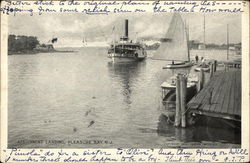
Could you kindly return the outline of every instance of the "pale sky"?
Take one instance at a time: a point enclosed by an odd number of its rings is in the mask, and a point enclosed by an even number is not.
[[[121,14],[99,15],[71,14],[47,14],[31,16],[22,14],[19,14],[15,16],[9,16],[9,34],[37,36],[41,43],[45,43],[53,37],[58,37],[58,43],[63,46],[81,46],[83,38],[84,36],[87,41],[99,41],[112,40],[114,36],[111,31],[115,25],[115,34],[118,36],[123,34],[123,27],[124,19],[129,19],[129,35],[131,39],[135,38],[136,32],[138,37],[153,37],[160,38],[164,37],[166,33],[173,14],[171,13],[148,13],[144,14],[138,13],[133,13],[131,14]],[[241,42],[241,14],[219,13],[206,14],[206,43],[212,43],[221,44],[226,43],[226,27],[229,23],[229,43],[236,43]],[[189,24],[190,40],[196,40],[203,41],[203,27],[204,15],[200,13],[192,13],[188,14],[181,14],[182,18]]]

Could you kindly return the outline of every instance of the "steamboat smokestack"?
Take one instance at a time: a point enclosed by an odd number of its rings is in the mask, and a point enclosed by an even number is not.
[[[125,19],[125,38],[128,38],[128,19]]]

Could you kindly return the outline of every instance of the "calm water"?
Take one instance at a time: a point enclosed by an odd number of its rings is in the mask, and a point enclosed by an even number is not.
[[[177,73],[170,70],[162,70],[162,66],[166,64],[166,62],[151,60],[149,53],[149,58],[143,62],[130,64],[111,64],[106,56],[107,52],[106,48],[79,48],[73,53],[47,53],[32,55],[13,55],[8,57],[9,67],[9,82],[8,127],[8,141],[9,147],[15,147],[30,148],[43,147],[50,148],[54,147],[73,148],[87,148],[98,147],[102,148],[121,147],[159,148],[176,147],[231,147],[236,145],[240,142],[235,140],[236,134],[231,131],[202,127],[195,127],[184,129],[179,129],[167,124],[161,108],[161,91],[160,84],[175,73]],[[188,72],[189,70],[179,70]]]

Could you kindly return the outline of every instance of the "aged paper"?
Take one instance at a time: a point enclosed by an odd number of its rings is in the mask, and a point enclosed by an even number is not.
[[[249,20],[249,3],[245,1],[92,1],[1,1],[1,162],[249,162]],[[182,83],[186,80],[187,84]]]

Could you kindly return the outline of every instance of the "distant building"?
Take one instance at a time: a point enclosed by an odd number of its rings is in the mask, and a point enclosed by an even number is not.
[[[202,43],[201,42],[198,46],[199,51],[200,50],[202,50],[206,49],[206,45]]]
[[[42,51],[53,51],[54,49],[53,45],[51,44],[41,44],[40,46],[40,44],[36,46],[35,50]]]
[[[237,43],[239,44],[231,44],[228,49],[229,51],[233,52],[237,55],[241,55],[241,43]]]
[[[200,43],[196,40],[191,40],[187,43],[189,44],[189,48],[192,49],[198,49],[198,47]]]
[[[236,51],[237,50],[241,50],[241,43],[236,44],[234,46]]]
[[[229,49],[230,50],[235,50],[235,47],[234,46],[230,46]]]
[[[148,40],[143,41],[144,44],[146,49],[149,50],[154,50],[158,49],[161,43],[159,42],[161,41]]]

